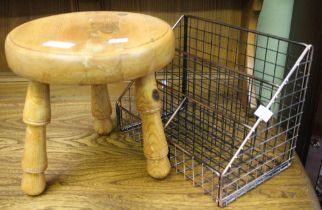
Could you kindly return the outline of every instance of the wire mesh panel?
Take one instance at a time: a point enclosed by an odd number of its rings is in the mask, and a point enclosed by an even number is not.
[[[224,206],[264,181],[285,169],[290,165],[294,156],[296,141],[298,134],[308,80],[313,51],[311,46],[277,37],[213,21],[192,16],[182,16],[175,25],[174,30],[176,38],[176,52],[173,60],[167,67],[155,74],[162,101],[162,110],[161,114],[170,148],[170,160],[177,173],[182,173],[185,178],[192,181],[194,186],[202,187],[206,193],[211,195],[220,206]],[[141,142],[141,125],[140,118],[135,106],[134,85],[132,81],[117,102],[118,128]]]

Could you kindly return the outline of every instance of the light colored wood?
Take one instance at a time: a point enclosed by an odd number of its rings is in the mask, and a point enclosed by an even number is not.
[[[46,126],[36,126],[26,125],[26,134],[24,151],[23,155],[22,164],[23,172],[21,185],[22,191],[29,195],[38,195],[42,193],[45,189],[46,185],[46,181],[44,173],[47,167],[46,141]]]
[[[23,115],[23,121],[27,124],[36,126],[40,126],[48,124],[50,121],[51,113],[50,104],[50,100],[49,85],[34,81],[30,81],[27,92],[25,105]]]
[[[240,42],[239,51],[242,53],[239,53],[239,65],[244,66],[240,70],[246,73],[251,76],[253,76],[254,66],[255,61],[256,35],[251,32],[241,32],[240,38]],[[260,10],[261,11],[263,0],[249,0],[246,2],[244,2],[243,8],[243,12],[241,24],[242,27],[252,30],[256,30],[259,14]],[[254,81],[245,81],[240,85],[242,85],[241,89],[243,92],[243,98],[241,98],[244,104],[252,109],[257,108],[256,93]],[[248,97],[244,97],[246,92],[248,92]]]
[[[193,187],[191,182],[183,179],[182,174],[176,174],[174,168],[165,180],[157,181],[146,175],[146,165],[141,145],[119,133],[113,132],[108,136],[99,136],[92,130],[92,124],[90,96],[90,88],[83,86],[76,88],[72,86],[51,86],[52,120],[48,125],[47,136],[49,166],[46,172],[47,182],[47,191],[40,196],[32,197],[24,195],[20,189],[20,162],[24,141],[24,127],[21,118],[27,84],[19,79],[15,82],[13,77],[4,79],[0,78],[0,210],[61,209],[144,209],[159,210],[163,209],[210,210],[295,210],[321,210],[310,182],[297,157],[290,168],[259,186],[224,208],[218,207],[209,195],[205,195],[201,189]],[[110,98],[114,109],[115,101],[127,83],[109,84]],[[116,116],[114,111],[112,117]]]
[[[80,11],[100,10],[113,11],[124,11],[137,12],[152,15],[162,19],[170,24],[174,24],[179,17],[184,14],[189,14],[211,19],[223,21],[234,25],[241,26],[242,3],[249,0],[175,0],[177,1],[169,0],[142,0],[138,1],[128,0],[95,0],[97,1],[89,0],[43,0],[41,5],[33,2],[35,1],[26,0],[23,5],[19,0],[1,0],[0,3],[0,29],[0,71],[9,71],[6,62],[4,54],[4,40],[9,31],[21,24],[27,21],[37,18],[60,13]],[[225,57],[225,53],[221,55]]]
[[[44,173],[47,167],[46,140],[46,126],[49,122],[51,113],[50,108],[49,89],[49,85],[40,83],[39,82],[31,81],[28,87],[25,105],[24,109],[23,120],[26,125],[26,133],[24,150],[23,154],[22,165],[23,173],[21,187],[24,192],[29,195],[37,195],[43,192],[45,188],[46,184],[45,177]]]
[[[19,75],[29,79],[52,84],[103,84],[135,79],[160,69],[172,60],[174,53],[174,35],[170,26],[165,22],[157,18],[141,14],[122,12],[81,12],[77,13],[70,13],[43,18],[28,22],[16,28],[9,33],[6,39],[5,48],[6,56],[10,69]],[[54,41],[54,44],[47,44]]]
[[[152,109],[155,102],[151,100],[151,95],[159,97],[154,79],[154,72],[167,65],[172,59],[174,55],[174,34],[170,26],[165,22],[157,18],[141,14],[122,12],[78,12],[46,17],[25,23],[11,31],[6,38],[5,49],[8,64],[12,71],[23,77],[34,80],[39,82],[31,82],[28,89],[23,121],[27,124],[26,139],[26,147],[23,160],[23,173],[22,190],[30,195],[38,195],[45,189],[44,162],[47,166],[45,143],[46,137],[45,126],[50,119],[49,85],[43,83],[58,84],[91,84],[92,108],[92,114],[94,118],[94,129],[100,134],[107,134],[112,130],[111,109],[106,83],[118,82],[126,80],[137,79],[137,93],[142,113],[143,129],[145,133],[145,154],[147,158],[147,171],[153,178],[163,178],[170,172],[170,164],[167,157],[168,149],[160,117],[160,112],[159,98],[155,103],[159,105],[156,110]],[[148,109],[143,109],[146,104]]]
[[[113,128],[113,125],[111,117],[112,112],[111,103],[109,97],[108,89],[106,85],[92,85],[91,88],[91,109],[93,117],[93,122],[95,131],[100,134],[107,134],[111,132]]]
[[[147,170],[150,175],[155,178],[160,179],[165,177],[169,174],[170,170],[170,163],[168,157],[168,146],[166,140],[160,115],[160,110],[161,106],[160,102],[160,98],[156,83],[154,74],[150,74],[135,81],[137,110],[139,111],[142,122],[144,153],[147,160]]]

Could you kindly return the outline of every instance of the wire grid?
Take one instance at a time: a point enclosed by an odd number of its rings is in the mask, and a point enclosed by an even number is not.
[[[193,16],[182,16],[175,25],[174,30],[176,38],[176,52],[173,61],[161,71],[155,74],[162,101],[163,108],[161,112],[162,119],[166,126],[165,130],[170,148],[170,160],[177,173],[182,173],[186,179],[192,180],[194,186],[201,186],[206,193],[211,195],[220,206],[224,206],[272,176],[285,169],[291,164],[294,154],[303,108],[313,50],[311,46],[277,37]],[[132,81],[117,102],[118,127],[138,141],[142,141],[140,117],[135,107],[134,85]],[[273,112],[273,116],[266,122],[253,113],[261,105]]]

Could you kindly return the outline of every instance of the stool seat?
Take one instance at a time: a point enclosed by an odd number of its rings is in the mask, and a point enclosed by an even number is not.
[[[6,38],[5,47],[7,61],[10,68],[17,74],[26,78],[44,83],[55,84],[103,84],[136,79],[160,69],[170,62],[173,57],[174,51],[174,36],[171,27],[165,22],[157,18],[142,14],[123,12],[77,12],[46,17],[31,21],[21,25],[10,32]]]

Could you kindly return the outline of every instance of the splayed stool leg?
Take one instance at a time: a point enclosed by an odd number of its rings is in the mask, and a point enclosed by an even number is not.
[[[136,98],[137,108],[140,113],[142,124],[144,144],[144,153],[147,160],[147,170],[150,176],[159,179],[165,178],[169,174],[170,170],[170,163],[168,157],[168,147],[164,132],[163,126],[160,115],[160,98],[155,79],[154,73],[140,78],[135,81],[136,89]]]
[[[26,125],[26,132],[25,143],[22,162],[23,176],[21,185],[22,189],[26,194],[31,195],[37,195],[43,192],[46,186],[46,182],[44,173],[47,167],[46,137],[46,126],[50,121],[50,109],[49,86],[48,84],[41,83],[39,82],[31,81],[28,87],[24,110],[23,116],[23,120]]]
[[[91,108],[93,117],[93,122],[95,131],[99,134],[108,134],[112,131],[113,127],[113,126],[111,118],[112,110],[110,101],[109,96],[108,89],[106,85],[91,85],[91,98],[92,104]]]

